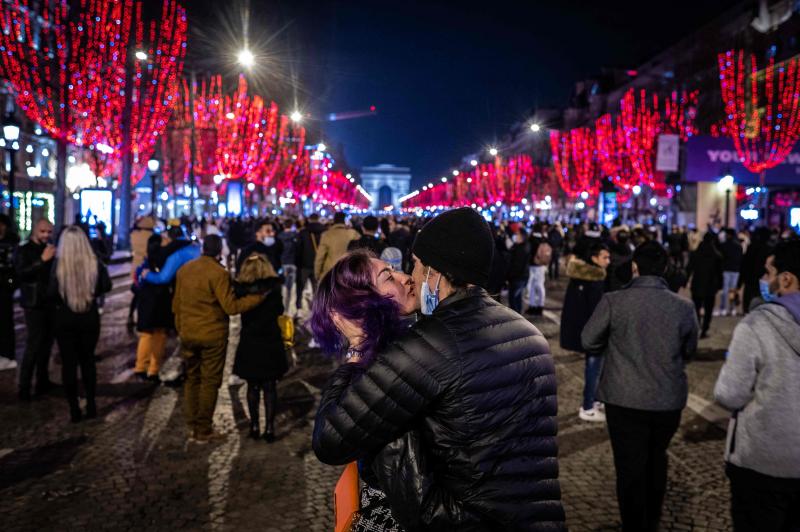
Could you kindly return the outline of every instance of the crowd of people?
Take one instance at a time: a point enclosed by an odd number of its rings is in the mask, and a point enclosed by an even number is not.
[[[737,325],[715,392],[716,401],[735,412],[724,459],[731,483],[733,520],[737,530],[776,530],[798,516],[795,503],[800,496],[800,387],[800,243],[791,231],[672,227],[514,220],[487,222],[475,209],[453,209],[433,218],[317,216],[159,220],[148,215],[137,220],[131,234],[132,297],[127,322],[139,334],[133,376],[158,384],[169,337],[177,334],[185,372],[183,407],[188,439],[199,444],[223,438],[212,422],[228,352],[229,316],[242,315],[230,385],[246,384],[251,438],[276,441],[277,383],[289,370],[285,320],[311,329],[312,344],[342,361],[324,390],[313,434],[313,448],[323,463],[342,464],[357,460],[365,488],[355,530],[476,529],[562,529],[565,523],[558,477],[556,378],[550,347],[533,323],[543,318],[560,322],[559,347],[585,356],[584,388],[578,415],[581,420],[607,424],[613,452],[621,519],[625,530],[656,530],[666,489],[668,449],[689,395],[685,365],[711,330],[712,316],[747,314]],[[111,246],[103,229],[79,223],[65,228],[57,238],[50,223],[41,219],[22,246],[5,217],[0,219],[0,370],[17,368],[19,400],[26,401],[50,391],[49,362],[54,341],[62,360],[62,380],[72,422],[97,416],[95,354],[104,297],[110,290]],[[17,292],[28,334],[18,369],[15,356],[13,306]],[[563,306],[547,296],[547,285],[565,275]],[[775,528],[764,528],[760,510],[768,503]],[[79,403],[78,371],[80,367],[85,409]]]

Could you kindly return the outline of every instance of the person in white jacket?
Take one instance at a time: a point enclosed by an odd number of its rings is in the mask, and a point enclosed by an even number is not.
[[[735,531],[762,531],[795,530],[800,524],[800,241],[780,243],[766,261],[767,276],[762,282],[763,304],[752,309],[735,328],[726,361],[719,375],[714,392],[717,402],[734,412],[729,427],[725,456],[727,473],[731,486],[731,511]]]

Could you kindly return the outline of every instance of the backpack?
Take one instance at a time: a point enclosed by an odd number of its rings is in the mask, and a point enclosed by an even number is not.
[[[538,247],[534,259],[534,264],[540,266],[547,266],[550,264],[552,257],[552,247],[549,243],[545,242],[541,242]]]

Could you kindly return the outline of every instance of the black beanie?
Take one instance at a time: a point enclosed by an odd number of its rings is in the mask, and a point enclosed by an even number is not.
[[[427,223],[418,233],[411,250],[424,265],[431,267],[442,273],[469,284],[487,285],[494,251],[494,240],[488,224],[478,212],[468,207],[464,207],[444,212]]]

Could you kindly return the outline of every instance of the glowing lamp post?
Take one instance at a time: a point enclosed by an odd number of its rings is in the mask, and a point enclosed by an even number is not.
[[[157,194],[157,176],[160,165],[159,161],[153,158],[148,161],[147,166],[150,173],[151,183],[151,197],[152,215],[157,216],[156,208]]]
[[[15,174],[16,170],[15,159],[16,153],[20,147],[18,143],[20,132],[20,125],[11,112],[6,117],[3,123],[3,137],[5,144],[5,148],[9,156],[10,161],[8,179],[9,206],[8,213],[12,224],[16,224],[15,217],[14,199],[15,187]]]

